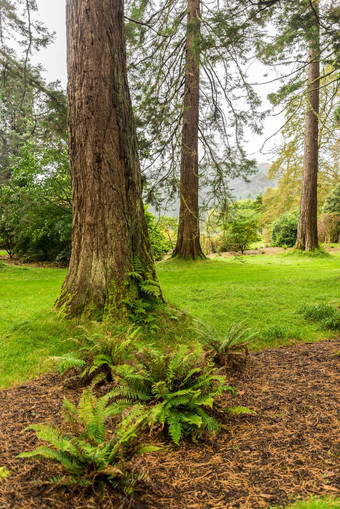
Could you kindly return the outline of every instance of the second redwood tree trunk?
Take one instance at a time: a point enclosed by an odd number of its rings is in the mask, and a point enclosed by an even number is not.
[[[306,251],[311,251],[318,248],[317,215],[317,185],[318,163],[318,153],[319,149],[318,145],[319,85],[320,73],[319,50],[319,26],[317,17],[318,9],[318,1],[314,1],[311,11],[311,15],[314,22],[313,33],[314,37],[309,41],[308,70],[308,91],[307,95],[308,107],[306,123],[303,176],[297,239],[295,249]]]
[[[188,0],[188,22],[186,48],[186,67],[183,112],[182,146],[180,176],[180,202],[179,225],[177,243],[172,257],[190,259],[205,258],[200,245],[199,216],[198,194],[199,188],[198,161],[199,104],[199,55],[200,33],[200,0]]]

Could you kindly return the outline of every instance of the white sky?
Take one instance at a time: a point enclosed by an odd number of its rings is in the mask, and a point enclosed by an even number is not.
[[[66,74],[66,38],[65,15],[65,0],[36,0],[39,12],[39,15],[44,25],[48,27],[49,31],[55,32],[55,42],[44,49],[42,49],[34,59],[36,61],[41,63],[46,70],[45,76],[48,81],[53,81],[60,80],[65,88],[67,79]]]
[[[55,41],[46,48],[41,50],[33,59],[34,63],[41,63],[46,70],[45,76],[48,81],[54,81],[59,80],[65,88],[67,83],[66,62],[66,38],[65,15],[65,0],[36,0],[40,17],[43,23],[51,32],[55,32]],[[246,147],[248,154],[257,159],[258,163],[270,162],[272,156],[264,154],[258,152],[266,138],[268,137],[279,128],[282,119],[275,117],[266,119],[264,133],[261,137],[249,132],[247,136],[248,140]],[[263,69],[255,64],[252,68],[251,78],[253,82],[264,82],[270,78],[263,78]],[[263,87],[256,87],[256,91],[261,94],[263,100],[266,102],[266,95],[274,88],[267,85]],[[266,144],[265,151],[266,153],[270,147],[273,147],[273,139]],[[269,107],[267,102],[266,107]]]

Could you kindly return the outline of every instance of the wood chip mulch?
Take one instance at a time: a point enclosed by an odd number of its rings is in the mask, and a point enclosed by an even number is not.
[[[33,479],[45,479],[59,473],[57,466],[15,458],[20,452],[33,449],[37,444],[34,431],[24,429],[30,424],[53,422],[61,423],[60,411],[63,397],[77,402],[81,391],[65,390],[58,376],[49,375],[32,382],[0,392],[0,467],[7,467],[11,475],[0,483],[0,508],[26,509],[31,508],[71,509],[92,508],[208,509],[227,508],[258,509],[274,506],[286,506],[295,499],[303,499],[312,496],[340,496],[340,423],[339,414],[340,392],[340,356],[332,355],[340,350],[339,340],[307,344],[252,353],[244,371],[231,377],[230,382],[238,391],[238,397],[227,393],[219,403],[223,405],[243,405],[255,410],[257,415],[229,416],[221,433],[216,437],[196,444],[187,442],[176,448],[165,440],[161,451],[139,457],[134,466],[145,473],[145,481],[137,486],[134,498],[129,500],[111,495],[104,500],[91,491],[84,492],[43,484],[32,484]],[[154,441],[160,443],[159,435]]]

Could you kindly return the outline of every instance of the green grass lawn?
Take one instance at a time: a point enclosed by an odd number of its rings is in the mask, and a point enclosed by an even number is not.
[[[287,509],[340,509],[340,499],[329,498],[319,499],[313,497],[309,500],[298,502],[286,508]],[[281,509],[279,508],[271,508],[274,509]]]
[[[298,255],[264,255],[248,256],[236,259],[232,257],[192,263],[175,261],[163,262],[158,265],[158,275],[166,298],[195,318],[214,328],[219,335],[223,336],[224,331],[233,323],[245,322],[260,332],[256,347],[276,346],[294,340],[313,341],[336,336],[335,332],[320,329],[319,325],[308,323],[298,311],[303,305],[324,303],[340,304],[340,253],[336,251],[335,255],[324,257],[310,257]]]
[[[5,266],[0,266],[0,387],[5,387],[15,382],[31,378],[51,368],[52,363],[49,357],[55,355],[60,355],[73,347],[73,342],[65,341],[68,337],[79,334],[74,322],[60,321],[52,309],[53,303],[57,296],[66,273],[66,270],[32,268]]]
[[[334,331],[322,330],[318,324],[306,322],[298,311],[303,305],[324,303],[340,304],[340,251],[326,257],[313,257],[282,254],[221,258],[191,263],[171,260],[157,264],[158,275],[166,299],[192,316],[216,330],[217,335],[221,336],[232,323],[245,322],[259,331],[259,338],[254,347],[258,348],[275,346],[293,341],[313,341],[337,336]],[[51,356],[59,356],[75,347],[67,338],[81,335],[84,331],[73,321],[64,321],[59,319],[52,308],[66,274],[65,269],[0,266],[0,388],[33,377],[52,368]]]

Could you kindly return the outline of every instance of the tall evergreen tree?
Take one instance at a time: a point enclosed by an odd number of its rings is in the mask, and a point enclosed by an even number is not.
[[[200,0],[178,0],[165,2],[157,12],[144,0],[138,9],[135,2],[128,27],[128,31],[132,45],[133,60],[131,66],[131,74],[137,112],[138,125],[141,133],[141,153],[145,157],[144,172],[149,184],[146,194],[151,203],[164,202],[180,194],[179,234],[174,256],[185,258],[203,257],[199,241],[199,182],[210,190],[209,196],[220,201],[229,195],[228,179],[241,174],[246,175],[254,169],[254,161],[247,159],[241,144],[244,124],[248,122],[257,128],[257,116],[255,110],[257,99],[251,87],[247,85],[241,64],[245,61],[244,55],[238,56],[237,47],[245,48],[249,42],[246,36],[249,26],[242,15],[236,13],[236,19],[217,2],[207,6]],[[237,100],[243,94],[249,105],[248,112],[237,110]],[[140,29],[137,36],[133,26],[133,18]]]
[[[200,0],[188,0],[188,22],[186,38],[185,75],[183,107],[182,141],[180,171],[180,200],[179,223],[177,243],[172,256],[186,259],[205,258],[200,243],[199,220],[199,176],[198,153],[199,119],[199,83],[200,79],[199,60],[200,30]]]
[[[305,138],[306,106],[301,104],[301,100],[308,105],[307,97],[297,98],[291,96],[285,105],[285,124],[281,131],[283,141],[273,153],[275,159],[269,170],[269,178],[278,183],[275,189],[267,189],[263,196],[266,211],[264,217],[265,224],[269,224],[280,215],[288,211],[298,209],[301,199]],[[333,113],[340,101],[340,95],[339,84],[333,79],[331,74],[320,80],[319,134],[318,147],[318,183],[317,187],[318,197],[318,212],[320,212],[326,196],[336,184],[340,182],[339,137],[339,132]]]
[[[124,0],[67,0],[68,95],[69,149],[72,181],[73,213],[72,254],[68,273],[56,305],[68,316],[85,316],[120,321],[126,320],[132,306],[146,294],[157,300],[161,299],[161,294],[156,278],[142,202],[142,187],[135,127],[127,80],[124,26]]]
[[[263,40],[258,42],[259,54],[265,63],[294,65],[293,69],[285,75],[281,76],[285,83],[276,94],[271,94],[272,102],[277,105],[284,103],[285,99],[290,96],[300,97],[300,104],[307,104],[304,155],[304,170],[300,206],[299,225],[296,248],[303,250],[313,250],[318,247],[317,224],[317,198],[318,146],[319,101],[320,79],[326,72],[320,72],[320,62],[324,63],[324,69],[331,63],[333,78],[339,67],[338,50],[335,34],[337,27],[329,23],[329,19],[336,20],[338,28],[340,24],[340,16],[336,16],[332,6],[323,5],[319,8],[319,0],[299,0],[293,5],[289,2],[280,2],[276,0],[260,0],[253,14],[254,18],[263,23],[267,22],[275,26],[276,30],[274,37],[266,35]],[[307,97],[307,101],[303,101],[303,97]]]
[[[29,0],[25,2],[14,2],[10,0],[0,0],[0,184],[4,183],[10,178],[12,158],[18,155],[29,139],[44,140],[56,134],[66,136],[66,104],[65,95],[57,82],[47,85],[42,77],[42,69],[38,66],[31,66],[31,55],[51,42],[52,38],[39,19],[35,0]]]

